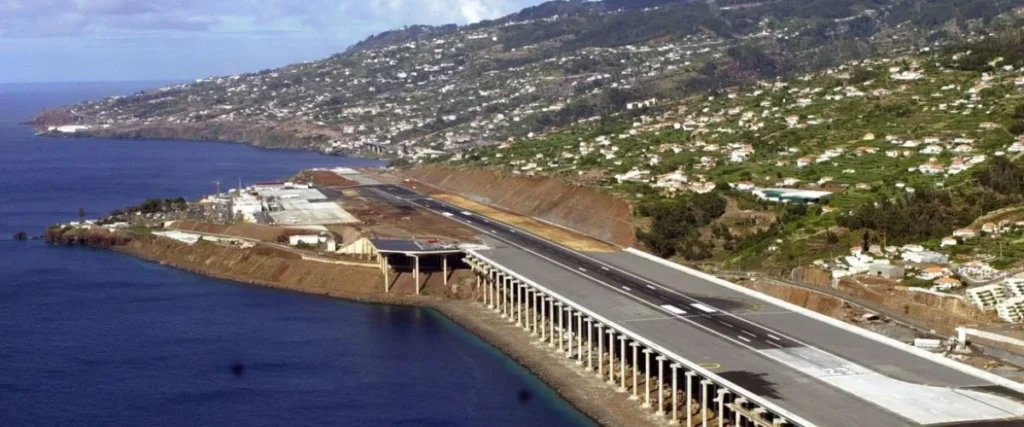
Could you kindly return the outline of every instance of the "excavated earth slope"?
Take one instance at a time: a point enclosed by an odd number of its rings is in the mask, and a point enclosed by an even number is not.
[[[624,247],[635,246],[635,236],[632,209],[627,202],[593,188],[575,185],[558,179],[512,176],[486,170],[445,167],[434,165],[427,165],[403,171],[405,176],[456,194],[462,195],[481,203],[497,206],[513,212],[542,219]]]

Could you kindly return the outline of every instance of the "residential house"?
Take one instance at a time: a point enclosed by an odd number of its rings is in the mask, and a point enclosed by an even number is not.
[[[1018,296],[1016,297],[1012,297],[996,304],[996,311],[1001,320],[1010,323],[1021,323],[1024,319],[1024,296]]]
[[[953,236],[962,238],[967,239],[976,237],[976,232],[974,230],[966,228],[958,229],[953,232]]]
[[[944,168],[941,164],[930,162],[920,165],[918,168],[919,171],[927,175],[932,175],[939,174],[944,172]]]
[[[1020,296],[1024,296],[1024,278],[1016,277],[1004,279],[1003,285],[1007,290],[1010,295],[1015,297]]]
[[[927,267],[921,270],[917,277],[923,280],[934,280],[947,275],[948,274],[947,270],[941,267],[935,266],[930,266],[932,267]]]
[[[956,246],[958,243],[957,239],[953,237],[946,237],[941,240],[940,245],[941,247],[952,246]]]
[[[933,288],[935,290],[942,291],[946,291],[957,288],[961,286],[961,281],[951,277],[942,277],[935,280]]]
[[[996,305],[1006,299],[1006,289],[999,284],[991,284],[989,285],[981,286],[967,289],[965,293],[968,299],[972,304],[981,309],[986,311],[994,309]]]

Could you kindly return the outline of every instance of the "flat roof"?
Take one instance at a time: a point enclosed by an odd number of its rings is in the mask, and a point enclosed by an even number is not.
[[[370,239],[371,244],[380,252],[391,253],[430,254],[458,253],[464,250],[456,244],[444,244],[395,239]]]

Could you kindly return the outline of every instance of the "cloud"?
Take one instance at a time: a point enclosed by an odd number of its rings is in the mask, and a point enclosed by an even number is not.
[[[207,31],[218,22],[217,17],[204,13],[200,2],[195,0],[0,0],[0,36],[32,37],[101,34],[123,31],[159,31],[164,30],[187,31]]]
[[[541,0],[0,0],[0,37],[33,37],[102,34],[125,32],[181,31],[198,32],[279,30],[296,30],[358,33],[363,37],[367,31],[379,31],[411,24],[466,24],[499,17]]]

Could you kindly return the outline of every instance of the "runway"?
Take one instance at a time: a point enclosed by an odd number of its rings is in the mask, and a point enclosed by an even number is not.
[[[1021,425],[1024,408],[1017,392],[791,311],[777,307],[696,276],[689,275],[629,253],[578,253],[530,234],[398,186],[377,186],[381,191],[480,230],[492,248],[486,255],[507,267],[558,292],[690,360],[719,367],[715,373],[821,426],[880,426],[955,425],[989,420],[989,425]]]

